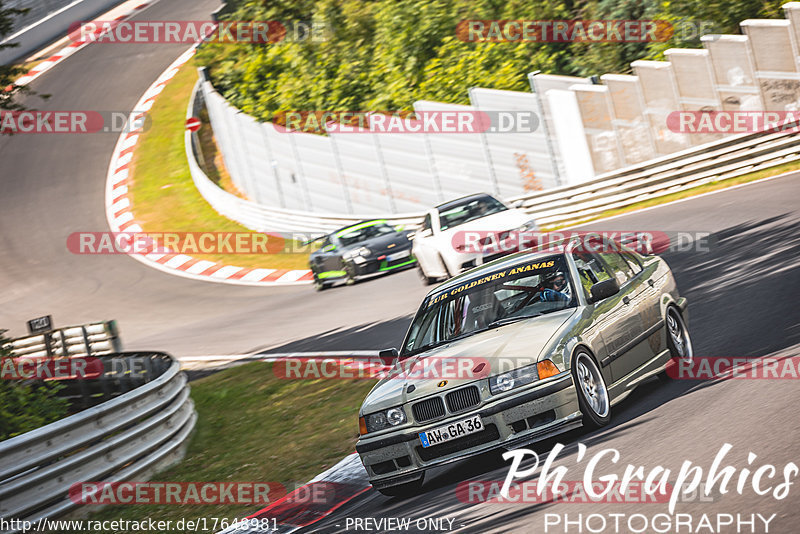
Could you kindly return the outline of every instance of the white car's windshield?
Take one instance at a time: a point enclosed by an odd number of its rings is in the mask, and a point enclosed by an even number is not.
[[[440,209],[439,215],[441,231],[443,231],[470,221],[509,209],[503,204],[491,196],[485,195],[471,198],[462,203],[454,205],[448,205]]]
[[[575,306],[575,295],[563,254],[530,260],[515,266],[488,272],[442,292],[430,295],[423,303],[413,322],[403,348],[402,354],[415,353],[458,338],[523,319]]]

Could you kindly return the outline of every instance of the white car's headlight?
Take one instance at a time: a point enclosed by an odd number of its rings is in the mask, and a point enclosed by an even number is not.
[[[528,221],[517,229],[518,232],[537,231],[538,231],[539,227],[535,220],[531,219],[533,220]]]
[[[505,392],[517,387],[532,383],[538,379],[537,366],[533,364],[505,373],[494,376],[489,379],[490,390],[492,394],[496,394]]]
[[[396,407],[370,414],[364,417],[367,433],[373,432],[396,426],[406,422],[407,420],[404,410],[400,407]]]

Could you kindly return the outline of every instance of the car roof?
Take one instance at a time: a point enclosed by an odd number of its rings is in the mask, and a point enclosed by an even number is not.
[[[470,201],[476,199],[484,197],[488,197],[495,198],[491,195],[486,193],[476,193],[469,195],[448,201],[439,205],[435,206],[436,209],[440,211],[440,212],[465,203]]]
[[[549,250],[545,251],[525,251],[512,254],[492,261],[486,264],[476,267],[456,276],[441,284],[429,292],[428,296],[441,292],[450,288],[482,277],[489,273],[511,268],[535,259],[556,255],[562,255],[564,251],[558,251]]]
[[[386,223],[386,219],[365,219],[352,224],[347,225],[337,229],[329,233],[328,236],[335,235],[358,226],[361,225],[367,225],[370,223],[374,224],[381,223]]]

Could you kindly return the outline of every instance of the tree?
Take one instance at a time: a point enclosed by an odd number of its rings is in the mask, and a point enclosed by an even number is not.
[[[10,340],[4,336],[5,331],[0,329],[0,441],[35,429],[55,421],[67,415],[68,407],[68,401],[57,396],[60,385],[46,385],[36,382],[27,382],[9,379],[11,373],[5,372],[11,367],[11,353],[5,346]]]
[[[279,43],[250,44],[206,43],[200,50],[197,61],[207,66],[215,87],[235,106],[262,120],[272,120],[282,112],[321,110],[380,111],[410,110],[415,100],[423,99],[468,105],[469,87],[530,91],[526,74],[536,70],[551,74],[586,76],[630,72],[630,62],[639,59],[664,60],[663,52],[670,47],[701,47],[698,28],[716,33],[738,33],[741,19],[782,17],[781,0],[764,0],[734,3],[717,0],[413,0],[227,0],[225,19],[235,20],[318,21],[330,30],[325,39],[294,40],[291,31]],[[591,20],[658,20],[675,31],[662,34],[663,42],[526,42],[522,43],[466,42],[458,32],[460,20]]]
[[[36,94],[26,86],[18,86],[13,82],[27,71],[24,67],[17,65],[0,65],[0,110],[10,110],[12,111],[24,109],[24,106],[18,102],[17,97],[23,94]],[[3,0],[0,0],[0,41],[13,31],[13,17],[27,13],[29,9],[8,8],[4,8],[3,4]],[[20,46],[16,43],[7,43],[5,44],[0,44],[0,50]],[[47,97],[44,94],[39,96]]]

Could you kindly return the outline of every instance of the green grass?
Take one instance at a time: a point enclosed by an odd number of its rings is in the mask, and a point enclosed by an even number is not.
[[[632,212],[649,207],[665,204],[674,201],[751,182],[792,171],[800,169],[800,161],[793,161],[746,174],[701,185],[696,187],[655,198],[642,201],[620,208],[605,211],[585,220],[581,220],[580,224],[607,218]],[[575,222],[543,228],[548,231],[575,225]]]
[[[184,147],[184,132],[185,114],[191,92],[197,77],[193,61],[185,65],[160,94],[150,112],[151,125],[141,136],[134,154],[132,176],[132,185],[129,189],[135,216],[145,232],[248,232],[247,228],[218,214],[198,192],[191,178]],[[246,267],[254,267],[288,269],[308,269],[308,253],[281,253],[270,254],[201,254],[198,258]]]
[[[276,378],[269,363],[256,362],[225,370],[193,382],[191,394],[199,416],[195,432],[184,460],[178,465],[153,477],[152,481],[189,482],[279,482],[289,490],[308,481],[353,451],[358,433],[357,413],[361,402],[375,381],[369,380],[289,380]],[[110,506],[90,515],[89,520],[139,520],[149,517],[157,520],[211,518],[242,518],[264,506],[242,505],[141,505]]]

